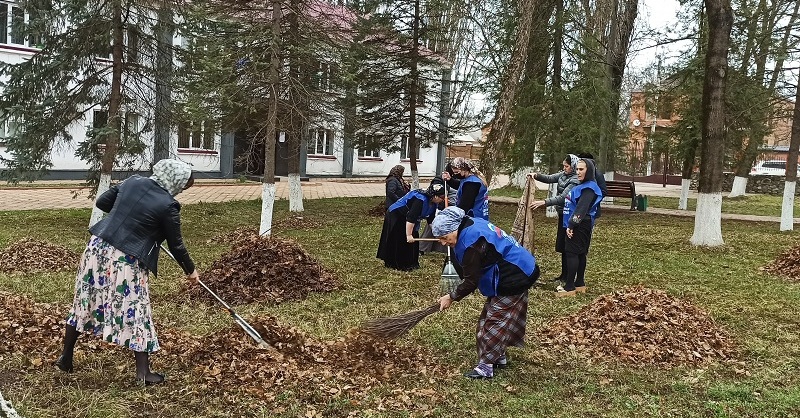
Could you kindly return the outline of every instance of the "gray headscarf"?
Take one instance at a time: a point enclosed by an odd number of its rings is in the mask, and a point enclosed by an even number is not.
[[[434,237],[440,237],[457,230],[465,214],[464,210],[456,206],[449,206],[437,214],[431,226],[432,228],[432,233]]]
[[[187,163],[173,159],[165,159],[157,162],[152,168],[153,174],[149,177],[153,180],[160,186],[169,192],[173,197],[181,192],[186,185],[192,173],[191,166]]]

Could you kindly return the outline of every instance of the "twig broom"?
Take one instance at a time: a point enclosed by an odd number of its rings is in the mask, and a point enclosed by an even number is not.
[[[360,332],[375,338],[384,339],[395,339],[404,335],[424,318],[440,310],[440,305],[436,303],[425,309],[417,310],[391,317],[387,317],[369,320],[363,323],[359,328]]]

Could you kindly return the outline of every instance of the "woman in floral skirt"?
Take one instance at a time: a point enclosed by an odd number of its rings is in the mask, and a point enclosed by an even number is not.
[[[96,206],[109,214],[90,228],[91,236],[80,262],[76,279],[74,301],[67,319],[63,351],[55,364],[61,371],[72,372],[74,347],[80,333],[85,332],[100,336],[104,341],[127,347],[134,352],[137,382],[144,385],[162,384],[165,376],[150,371],[148,354],[159,350],[159,345],[153,322],[148,283],[151,274],[156,275],[160,245],[165,239],[171,252],[190,279],[197,280],[198,274],[183,242],[181,232],[180,205],[173,197],[194,183],[190,165],[172,159],[160,161],[153,166],[153,175],[148,178],[135,175],[112,187],[97,199]]]

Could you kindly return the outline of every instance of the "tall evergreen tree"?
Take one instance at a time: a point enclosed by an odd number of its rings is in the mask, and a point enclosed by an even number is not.
[[[152,28],[155,24],[154,2],[128,0],[91,1],[87,0],[22,0],[13,6],[12,32],[22,41],[38,49],[29,59],[19,63],[3,65],[0,69],[3,91],[0,106],[6,119],[15,122],[17,129],[7,138],[7,149],[12,158],[3,162],[6,166],[5,174],[12,180],[33,180],[52,167],[51,154],[54,149],[72,151],[90,166],[89,181],[98,186],[96,190],[99,194],[109,187],[114,168],[138,169],[148,164],[145,152],[149,138],[144,135],[152,130],[150,105],[153,95],[153,48],[146,46],[154,44]],[[76,144],[72,135],[85,120],[85,115],[94,108],[95,112],[86,142]],[[100,211],[94,210],[90,224],[100,219]]]

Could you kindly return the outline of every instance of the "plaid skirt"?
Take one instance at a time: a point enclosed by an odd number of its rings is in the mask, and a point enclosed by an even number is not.
[[[487,298],[477,326],[477,348],[479,362],[489,364],[496,363],[498,359],[505,355],[507,347],[523,347],[526,327],[528,300],[528,291],[519,295],[509,296],[498,296]]]
[[[76,327],[77,331],[90,333],[100,337],[107,342],[123,346],[138,352],[153,352],[159,350],[159,345],[153,322],[148,286],[149,276],[148,270],[140,266],[136,258],[125,254],[97,236],[92,236],[81,258],[75,284],[75,293],[72,307],[67,318],[67,323]]]

